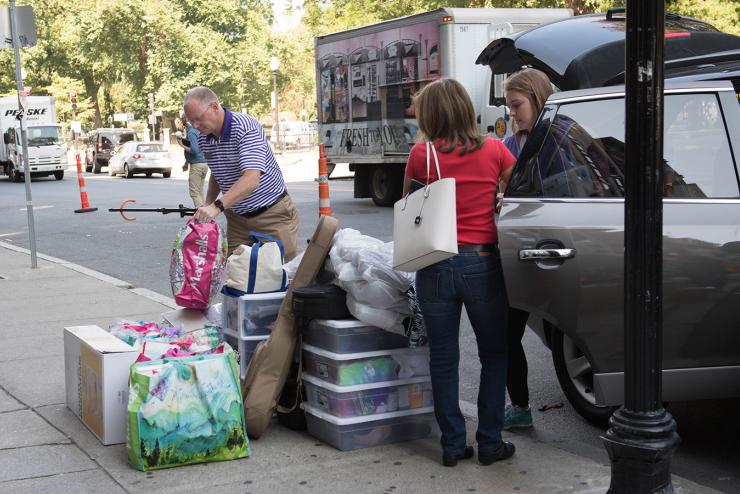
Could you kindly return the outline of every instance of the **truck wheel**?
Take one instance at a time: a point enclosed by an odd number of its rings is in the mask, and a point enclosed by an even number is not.
[[[101,173],[102,166],[96,158],[93,163],[93,173],[97,174]]]
[[[402,196],[403,168],[401,165],[376,165],[372,171],[370,188],[371,196],[375,204],[382,207],[390,207]]]
[[[21,182],[24,180],[24,176],[17,168],[13,167],[10,174],[10,178],[12,182],[17,182],[15,183]]]
[[[56,171],[54,172],[54,176],[56,180],[62,180],[64,176],[64,171],[62,170],[60,171]]]
[[[164,171],[162,174],[163,178],[170,178],[171,174],[171,170],[167,170],[169,171]]]
[[[92,172],[93,168],[92,162],[89,161],[86,153],[85,160],[85,172],[89,172],[88,173]],[[93,160],[95,159],[93,156]]]
[[[576,411],[589,422],[598,427],[606,429],[610,417],[616,408],[609,406],[597,406],[593,386],[593,378],[594,372],[591,364],[586,356],[572,339],[559,330],[554,330],[552,337],[552,355],[557,377],[562,389],[568,400]]]

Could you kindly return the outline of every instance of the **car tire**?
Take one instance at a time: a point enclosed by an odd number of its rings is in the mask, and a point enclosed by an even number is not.
[[[130,169],[127,163],[125,163],[123,168],[123,172],[122,176],[125,178],[132,178],[133,176],[133,174]]]
[[[589,422],[598,427],[607,429],[609,419],[616,408],[609,406],[598,406],[595,402],[595,395],[593,389],[593,368],[588,358],[573,340],[561,331],[557,330],[553,332],[551,344],[553,361],[559,383],[569,402],[578,413]]]
[[[89,172],[88,173],[92,172],[93,168],[93,166],[89,159],[88,158],[86,153],[85,158],[85,172]]]
[[[55,171],[53,174],[56,180],[63,180],[64,176],[64,171],[62,170],[60,171]]]
[[[163,178],[169,178],[171,175],[171,170],[167,171],[164,171],[162,174]]]
[[[98,174],[101,173],[102,167],[102,166],[98,160],[96,158],[93,163],[93,172],[94,174]]]
[[[375,165],[371,173],[370,182],[370,190],[371,196],[375,204],[382,207],[391,207],[397,200],[401,198],[403,182],[403,167],[400,165]]]

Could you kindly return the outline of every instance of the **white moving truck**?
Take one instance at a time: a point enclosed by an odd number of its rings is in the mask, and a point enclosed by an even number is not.
[[[64,142],[62,128],[56,121],[55,98],[51,96],[28,96],[26,114],[29,166],[31,175],[35,177],[53,175],[58,180],[62,180],[67,166],[67,150]],[[22,153],[20,122],[16,117],[18,113],[18,100],[16,96],[0,98],[0,134],[2,138],[0,145],[0,175],[7,175],[12,181],[19,182],[24,179],[24,168]]]
[[[474,64],[478,55],[494,39],[544,23],[572,16],[572,9],[472,9],[443,8],[434,11],[386,21],[373,25],[315,38],[317,97],[320,142],[324,143],[329,164],[348,163],[354,173],[354,198],[371,197],[378,206],[390,206],[401,197],[403,172],[409,151],[416,139],[417,125],[411,99],[425,84],[444,76],[453,77],[462,83],[469,92],[477,113],[481,131],[500,138],[510,133],[502,89],[503,75],[492,76],[489,67]]]

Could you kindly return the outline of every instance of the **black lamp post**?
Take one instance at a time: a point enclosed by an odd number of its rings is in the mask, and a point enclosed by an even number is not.
[[[674,419],[662,406],[662,206],[663,136],[664,0],[628,0],[626,6],[626,112],[625,151],[627,164],[625,206],[625,340],[624,405],[610,418],[610,427],[603,439],[611,461],[612,476],[609,493],[674,493],[671,481],[670,462],[679,440]]]

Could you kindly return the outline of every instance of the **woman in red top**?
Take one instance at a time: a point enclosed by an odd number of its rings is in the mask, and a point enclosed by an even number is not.
[[[478,429],[476,435],[479,463],[487,465],[514,455],[514,445],[501,439],[504,415],[507,356],[507,299],[497,242],[494,205],[497,186],[503,192],[510,177],[515,158],[501,142],[480,135],[470,97],[462,85],[454,79],[444,78],[431,83],[420,91],[414,99],[417,120],[423,137],[433,143],[437,150],[442,178],[454,177],[456,181],[458,255],[425,268],[417,272],[416,287],[420,306],[426,325],[430,348],[430,366],[436,418],[442,432],[443,465],[455,466],[458,460],[473,457],[473,448],[466,445],[465,422],[459,407],[459,327],[462,305],[464,304],[476,337],[482,367],[478,399]],[[431,166],[430,177],[426,175],[426,145],[421,141],[413,147],[408,158],[404,183],[404,194],[410,190],[411,180],[423,182],[437,180],[435,167]]]

